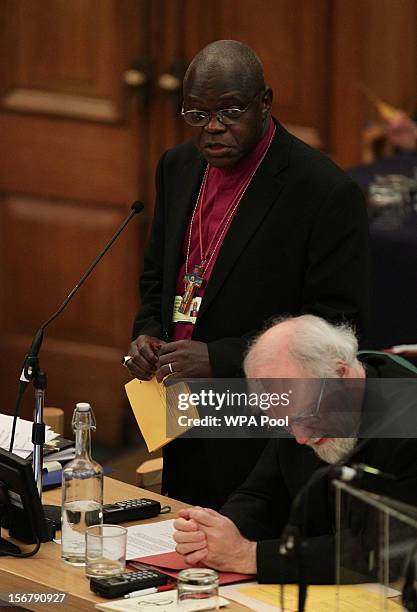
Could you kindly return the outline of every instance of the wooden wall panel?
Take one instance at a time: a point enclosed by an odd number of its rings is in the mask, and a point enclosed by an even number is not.
[[[5,40],[9,43],[5,51],[15,70],[9,76],[6,90],[1,101],[3,107],[11,110],[41,113],[111,122],[122,119],[121,98],[119,94],[120,77],[123,73],[122,56],[120,49],[121,40],[114,0],[49,0],[42,2],[31,0],[17,0],[14,6],[8,3],[6,27]]]
[[[328,150],[332,156],[340,165],[345,166],[353,165],[361,162],[361,137],[364,103],[363,97],[357,85],[363,81],[365,54],[365,38],[367,19],[364,3],[340,1],[336,0],[332,23],[332,34],[331,95],[331,103],[329,115],[329,143]]]
[[[109,206],[85,206],[74,203],[42,200],[15,196],[7,199],[4,205],[7,212],[4,216],[4,268],[15,282],[14,300],[6,303],[4,315],[5,326],[9,331],[31,336],[38,325],[47,318],[60,304],[125,217],[124,212]],[[125,271],[136,273],[139,265],[131,253],[138,231],[138,226],[133,219],[132,225],[111,249],[79,292],[58,323],[52,326],[47,335],[57,336],[55,329],[59,329],[58,337],[106,346],[121,346],[129,340],[129,330],[126,322],[135,288],[128,285]],[[15,257],[18,252],[23,258]]]
[[[361,83],[370,88],[381,98],[394,105],[409,111],[417,106],[417,2],[413,0],[333,0],[332,5],[331,44],[332,59],[329,79],[331,79],[331,109],[328,117],[330,138],[328,151],[341,166],[351,166],[361,162],[362,142],[362,131],[364,126],[378,118],[374,108],[360,88]]]
[[[283,123],[307,129],[307,133],[317,144],[326,145],[327,130],[326,119],[328,108],[328,93],[327,84],[329,60],[328,44],[330,13],[330,2],[326,0],[300,0],[296,2],[289,0],[265,0],[261,3],[250,0],[222,0],[219,5],[220,38],[230,38],[240,40],[253,48],[262,60],[267,80],[274,92],[274,113]]]
[[[14,286],[13,280],[7,277],[5,267],[6,266],[0,265],[0,355],[2,352],[1,337],[5,330],[5,313],[6,299],[10,299],[10,294],[13,294]],[[0,262],[3,262],[6,253],[5,246],[6,231],[5,224],[7,213],[5,208],[4,195],[0,190]],[[8,282],[9,286],[5,289]],[[11,287],[9,282],[13,283]]]
[[[5,190],[88,201],[115,202],[125,205],[136,196],[138,188],[137,175],[141,157],[145,152],[131,134],[131,126],[121,126],[116,130],[111,126],[84,122],[79,129],[70,121],[45,117],[18,114],[0,113],[0,131],[1,135],[0,152],[2,159],[0,167],[0,182]]]
[[[392,0],[368,0],[368,26],[366,35],[365,62],[365,76],[368,86],[373,90],[384,100],[409,112],[414,112],[417,108],[417,0],[403,0],[399,3]],[[367,117],[376,118],[374,107],[368,103],[365,109]]]

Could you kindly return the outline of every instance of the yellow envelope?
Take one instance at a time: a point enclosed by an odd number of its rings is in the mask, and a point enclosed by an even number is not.
[[[155,451],[192,427],[179,426],[178,417],[184,414],[178,407],[178,393],[190,393],[189,385],[181,381],[177,383],[173,382],[168,386],[157,382],[155,377],[148,381],[141,381],[135,378],[125,385],[125,389],[136,420],[143,436],[149,452]],[[186,413],[189,418],[198,418],[198,410],[190,404]],[[167,437],[167,425],[172,436]]]

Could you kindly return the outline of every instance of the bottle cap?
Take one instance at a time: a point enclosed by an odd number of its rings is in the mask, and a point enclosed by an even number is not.
[[[81,402],[76,404],[76,409],[81,412],[85,412],[89,410],[91,410],[91,406],[89,403],[83,402]]]

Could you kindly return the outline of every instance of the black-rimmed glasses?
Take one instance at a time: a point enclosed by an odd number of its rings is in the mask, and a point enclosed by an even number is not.
[[[203,127],[209,124],[213,116],[216,116],[217,121],[224,125],[232,125],[238,123],[243,114],[247,111],[256,98],[264,89],[262,89],[256,93],[254,97],[250,101],[245,108],[241,109],[236,107],[217,110],[219,111],[206,111],[195,109],[184,111],[183,107],[180,114],[188,124],[194,127]]]

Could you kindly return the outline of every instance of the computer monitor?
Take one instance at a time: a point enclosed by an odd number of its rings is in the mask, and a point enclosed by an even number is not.
[[[36,487],[31,462],[0,448],[0,525],[8,528],[10,536],[22,542],[29,544],[40,542],[46,542],[52,540],[54,536],[54,531],[50,523],[45,517],[40,498]],[[3,545],[3,554],[7,554],[4,550]]]

